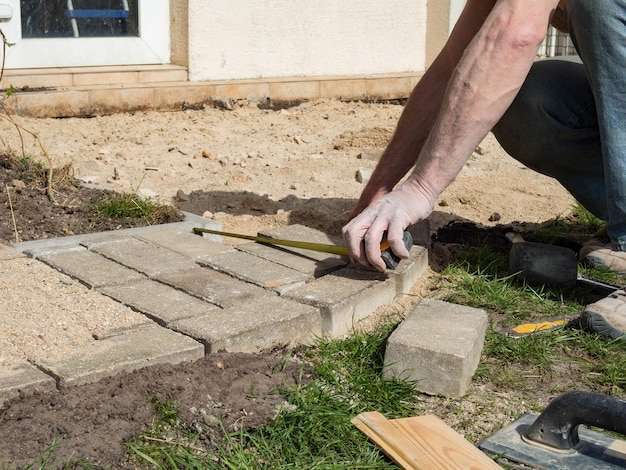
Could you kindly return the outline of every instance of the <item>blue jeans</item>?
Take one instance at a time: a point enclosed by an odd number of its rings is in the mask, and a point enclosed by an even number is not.
[[[607,232],[612,242],[612,250],[626,251],[626,0],[567,0],[565,6],[570,35],[583,63],[551,59],[535,62],[518,96],[493,130],[494,135],[509,154],[530,168],[556,179],[590,212],[607,222]]]

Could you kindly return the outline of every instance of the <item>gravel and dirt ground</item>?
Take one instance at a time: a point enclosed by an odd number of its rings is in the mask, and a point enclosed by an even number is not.
[[[37,133],[52,158],[55,169],[66,167],[68,181],[73,177],[95,189],[78,188],[59,183],[54,186],[57,205],[52,204],[40,183],[26,181],[4,160],[0,160],[1,192],[0,244],[62,236],[74,233],[122,228],[120,224],[99,225],[93,218],[89,203],[105,189],[148,196],[163,203],[222,222],[225,230],[254,234],[260,229],[298,223],[337,234],[364,186],[356,174],[367,175],[390,138],[403,107],[399,104],[328,101],[320,100],[281,110],[261,109],[254,103],[234,103],[231,110],[211,108],[171,113],[124,114],[86,119],[18,119],[21,125]],[[0,409],[0,461],[27,462],[52,443],[52,437],[62,438],[61,456],[74,452],[74,458],[100,462],[108,468],[119,466],[124,456],[123,440],[143,430],[156,414],[150,400],[156,397],[174,400],[185,417],[195,420],[200,409],[204,420],[220,415],[226,428],[261,425],[271,418],[281,398],[265,393],[294,378],[300,365],[293,361],[284,373],[271,373],[282,360],[280,351],[257,355],[221,354],[188,365],[154,367],[84,386],[67,389],[58,394],[23,398]],[[574,200],[554,181],[526,169],[503,152],[491,135],[476,150],[461,174],[440,199],[430,222],[434,235],[454,219],[480,230],[519,222],[533,224],[568,215]],[[47,165],[32,138],[4,121],[0,125],[3,152],[26,156]],[[452,259],[448,245],[459,242],[448,233],[433,239],[429,274],[413,288],[419,294],[428,295],[428,280]],[[484,418],[499,429],[497,408]],[[53,319],[55,312],[42,309],[41,325]],[[251,397],[249,383],[253,376],[256,393]]]

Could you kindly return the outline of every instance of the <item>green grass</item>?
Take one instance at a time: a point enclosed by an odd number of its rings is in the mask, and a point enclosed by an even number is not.
[[[154,201],[127,194],[108,194],[101,197],[93,204],[96,211],[96,218],[116,220],[130,220],[149,225],[156,223],[168,215],[175,217],[177,211],[171,206],[160,204]]]

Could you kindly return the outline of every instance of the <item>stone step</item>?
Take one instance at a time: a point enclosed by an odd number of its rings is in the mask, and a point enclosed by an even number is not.
[[[183,67],[167,65],[137,67],[94,67],[59,69],[6,70],[0,86],[7,88],[12,85],[16,89],[14,95],[3,104],[8,112],[14,115],[42,118],[85,117],[125,112],[174,111],[189,109],[201,109],[205,106],[219,104],[229,109],[233,100],[249,100],[263,106],[294,103],[317,99],[339,99],[352,100],[375,99],[402,99],[407,97],[421,76],[415,73],[404,73],[367,76],[297,77],[193,82],[188,80],[188,71]]]
[[[46,88],[50,90],[62,88],[72,88],[102,86],[125,86],[141,84],[155,84],[167,82],[185,82],[188,78],[187,68],[180,66],[169,64],[165,65],[127,66],[93,67],[52,68],[28,69],[9,69],[5,71],[2,82],[3,88],[11,85],[16,89],[24,91]]]

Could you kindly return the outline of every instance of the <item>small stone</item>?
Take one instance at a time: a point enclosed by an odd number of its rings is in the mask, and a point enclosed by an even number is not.
[[[441,207],[447,207],[449,205],[447,201],[444,199],[443,199],[439,201],[438,205]]]
[[[292,190],[296,190],[298,189],[298,185],[295,183],[294,183],[290,185],[290,189]]]
[[[203,151],[202,149],[202,154],[201,154],[203,158],[212,158],[212,154],[211,153],[208,149],[204,149]]]
[[[189,195],[185,194],[184,191],[183,191],[179,189],[176,193],[176,200],[179,201],[189,201],[190,198]]]
[[[372,170],[365,169],[361,168],[359,168],[356,173],[355,177],[356,181],[360,183],[365,184],[369,181],[372,175]]]
[[[476,147],[475,152],[479,155],[484,155],[485,153],[485,151],[480,145]]]
[[[210,211],[205,211],[204,213],[203,211],[202,217],[208,219],[212,219],[214,216],[214,214]]]
[[[499,213],[495,212],[487,219],[492,222],[496,222],[501,220],[501,216]]]
[[[21,180],[17,179],[13,179],[11,182],[11,186],[19,193],[20,192],[26,187],[26,183]]]

